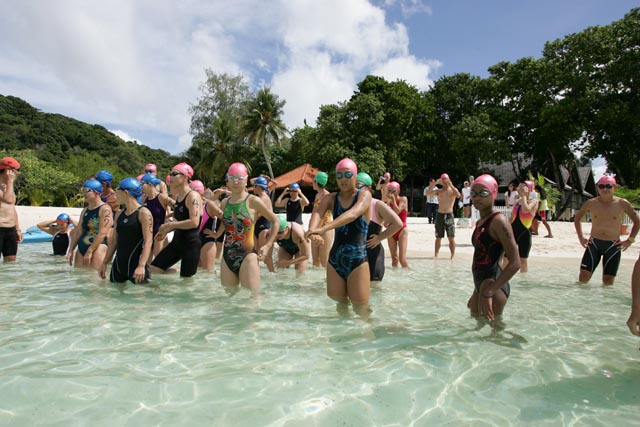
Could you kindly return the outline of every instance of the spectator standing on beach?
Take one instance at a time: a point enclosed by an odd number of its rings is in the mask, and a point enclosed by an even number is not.
[[[469,181],[464,181],[463,187],[461,191],[463,208],[463,218],[471,218],[471,207],[470,190],[471,190]]]
[[[438,258],[442,238],[445,236],[445,230],[449,243],[449,247],[452,260],[455,254],[455,221],[453,211],[456,199],[460,198],[460,193],[457,188],[453,185],[448,174],[443,173],[436,182],[436,188],[428,192],[429,195],[437,196],[438,202],[438,211],[436,219],[435,228],[436,233],[434,258]],[[439,184],[442,188],[438,188]]]
[[[324,244],[320,246],[316,245],[311,245],[311,249],[313,266],[326,268],[329,256],[329,252],[333,244],[334,238],[334,230],[330,230],[320,237],[323,237]],[[320,172],[314,177],[313,184],[313,188],[316,192],[316,194],[313,205],[314,211],[320,204],[322,199],[330,194],[326,187],[328,180],[328,174],[325,172]],[[327,210],[324,215],[319,226],[321,227],[329,223],[333,220],[332,212]]]
[[[617,185],[615,178],[609,175],[604,175],[599,179],[597,186],[598,196],[586,201],[574,217],[574,224],[580,244],[586,248],[580,265],[579,282],[583,284],[588,283],[601,259],[603,260],[603,272],[602,279],[604,285],[613,285],[621,257],[621,252],[629,248],[634,242],[640,228],[640,219],[630,203],[625,199],[613,195]],[[620,230],[625,212],[633,223],[633,227],[628,238],[620,242]],[[591,229],[590,238],[586,239],[583,234],[581,220],[589,212],[591,217]]]
[[[79,224],[66,213],[60,213],[55,220],[45,220],[37,224],[37,228],[53,236],[52,244],[53,250],[53,255],[61,256],[65,256],[67,253],[70,241],[71,224],[75,228]]]
[[[196,274],[199,262],[201,247],[201,243],[199,235],[199,229],[202,213],[202,205],[201,196],[189,187],[189,181],[193,176],[193,168],[186,163],[182,162],[173,167],[170,173],[170,191],[176,201],[173,213],[173,221],[167,222],[161,225],[154,239],[158,241],[164,240],[167,234],[173,231],[173,237],[170,243],[156,256],[151,265],[151,272],[161,274],[175,272],[171,267],[180,260],[180,277],[190,277]]]
[[[470,194],[472,202],[481,215],[472,234],[472,242],[474,249],[472,271],[475,289],[467,304],[473,316],[480,316],[492,321],[501,315],[506,304],[510,293],[509,281],[518,270],[520,266],[516,243],[507,219],[493,208],[498,191],[498,183],[491,175],[483,174],[473,181]],[[509,262],[503,271],[499,265],[504,253],[514,262]]]
[[[632,309],[629,317],[627,321],[627,325],[631,333],[634,335],[640,336],[640,255],[635,264],[632,275]]]
[[[302,192],[299,183],[292,183],[289,187],[285,188],[278,198],[276,199],[275,206],[278,208],[286,207],[287,221],[293,221],[303,225],[302,215],[304,208],[309,205],[309,201]]]
[[[321,245],[325,243],[321,236],[330,230],[335,229],[335,238],[329,257],[329,264],[326,269],[327,287],[327,295],[337,303],[337,311],[344,315],[351,303],[355,312],[363,319],[369,319],[370,273],[366,249],[366,241],[371,212],[370,213],[371,193],[356,188],[356,178],[358,171],[356,163],[350,159],[344,158],[336,166],[336,181],[339,191],[323,198],[319,206],[312,214],[308,230],[305,236],[310,239],[312,244]],[[320,227],[321,220],[327,210],[333,211],[333,221]]]
[[[532,231],[534,235],[538,233],[539,222],[543,222],[541,223],[546,227],[547,233],[546,238],[554,238],[548,221],[550,218],[550,212],[547,197],[546,191],[541,185],[536,185],[535,188],[539,196],[539,203],[538,210],[534,219],[534,222],[532,226]]]
[[[68,263],[78,268],[92,268],[99,270],[107,250],[107,238],[113,227],[113,213],[109,204],[102,201],[100,195],[103,189],[103,185],[95,179],[86,180],[81,190],[87,205],[80,214],[80,226],[73,230],[67,256]],[[77,246],[78,251],[74,252]]]
[[[518,193],[516,189],[518,184],[517,182],[512,182],[508,184],[508,189],[505,193],[504,195],[505,199],[505,204],[507,208],[511,209],[513,208],[518,197]]]
[[[436,188],[436,181],[434,178],[430,178],[428,186],[424,190],[423,194],[426,198],[426,215],[428,219],[429,225],[435,222],[438,210],[438,199],[437,195],[430,193]]]
[[[14,181],[20,174],[20,164],[14,157],[5,157],[0,160],[0,252],[5,262],[12,262],[16,260],[18,245],[23,239],[22,233],[19,225],[17,212],[15,205],[17,200],[14,187]]]
[[[148,262],[152,250],[153,232],[153,218],[151,212],[140,204],[143,194],[142,185],[136,178],[125,178],[119,182],[116,192],[119,204],[125,208],[116,214],[114,231],[110,235],[108,241],[108,249],[98,273],[102,279],[106,278],[107,264],[113,261],[109,278],[112,283],[123,283],[128,280],[136,284],[146,283],[150,276]]]

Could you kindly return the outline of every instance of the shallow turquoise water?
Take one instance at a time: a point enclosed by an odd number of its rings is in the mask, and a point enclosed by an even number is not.
[[[0,425],[79,425],[354,426],[393,426],[480,425],[484,426],[637,425],[640,415],[640,342],[629,334],[625,325],[630,303],[630,269],[622,267],[616,286],[607,290],[597,285],[575,286],[576,264],[532,265],[530,273],[512,280],[512,295],[505,313],[506,331],[494,334],[488,326],[479,329],[464,307],[472,289],[468,261],[412,260],[413,271],[388,270],[382,286],[372,291],[372,322],[338,316],[333,303],[325,296],[324,271],[312,270],[298,280],[292,271],[274,277],[263,270],[263,287],[259,298],[244,290],[230,297],[219,284],[218,277],[201,274],[190,282],[174,277],[154,277],[157,288],[129,286],[123,290],[99,280],[95,272],[71,270],[61,259],[48,256],[50,244],[22,245],[16,265],[0,265]]]

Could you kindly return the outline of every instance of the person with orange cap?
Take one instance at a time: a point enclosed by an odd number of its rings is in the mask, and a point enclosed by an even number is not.
[[[491,175],[483,174],[472,181],[470,189],[470,201],[479,212],[480,216],[472,235],[472,243],[474,247],[472,270],[474,285],[474,290],[467,304],[472,316],[476,317],[480,316],[492,321],[501,315],[506,304],[510,293],[509,279],[513,277],[520,267],[517,245],[507,219],[500,212],[492,210],[498,193],[498,183]],[[506,264],[505,270],[501,269],[500,264],[504,254],[515,261]]]
[[[368,230],[371,214],[371,192],[356,188],[358,169],[354,160],[343,158],[336,166],[336,180],[339,191],[323,198],[319,206],[313,211],[306,236],[314,245],[321,245],[325,243],[321,236],[330,230],[335,230],[335,239],[330,252],[328,265],[326,270],[327,284],[327,295],[337,303],[338,313],[345,313],[350,303],[354,310],[362,319],[368,319],[369,313],[370,281],[371,281],[366,247]],[[320,227],[322,218],[327,210],[333,211],[333,221]]]
[[[0,254],[3,258],[5,262],[12,262],[16,260],[18,245],[23,239],[19,225],[17,212],[15,207],[16,201],[16,196],[14,186],[14,181],[20,174],[20,164],[14,157],[5,157],[0,160]]]
[[[449,247],[452,260],[455,254],[455,221],[453,212],[455,201],[461,196],[459,191],[452,183],[447,173],[442,173],[440,177],[436,182],[436,188],[427,191],[427,196],[437,196],[438,202],[438,212],[436,218],[435,227],[436,237],[434,258],[438,258],[442,238],[445,236],[445,230],[449,243]]]
[[[574,217],[574,224],[580,244],[585,248],[579,271],[579,282],[585,284],[589,282],[595,269],[602,258],[603,261],[603,272],[602,279],[604,285],[613,285],[621,257],[621,252],[629,248],[634,242],[640,228],[640,219],[630,203],[625,199],[613,195],[617,185],[614,175],[603,175],[598,181],[597,186],[598,196],[586,201]],[[628,238],[622,241],[620,239],[620,231],[624,213],[633,221],[633,226]],[[591,217],[591,230],[589,240],[584,237],[581,220],[588,212]]]

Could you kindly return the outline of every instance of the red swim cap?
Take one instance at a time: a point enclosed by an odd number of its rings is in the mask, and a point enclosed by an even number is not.
[[[613,175],[604,175],[598,180],[597,184],[606,184],[617,185],[615,178]]]
[[[20,168],[20,164],[15,158],[11,157],[5,157],[0,160],[0,170],[7,169],[18,169]]]
[[[358,172],[358,169],[356,163],[352,160],[348,158],[345,158],[338,162],[336,166],[336,171],[338,171],[342,169],[347,169],[351,171],[355,174],[359,173]]]
[[[190,178],[192,177],[194,173],[192,167],[186,163],[185,162],[181,162],[173,167],[172,170],[180,173],[186,176],[186,177]]]

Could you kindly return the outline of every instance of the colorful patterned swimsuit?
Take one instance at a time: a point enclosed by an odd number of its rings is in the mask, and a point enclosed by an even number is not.
[[[247,201],[249,194],[246,198],[239,203],[234,204],[228,201],[224,209],[223,216],[223,220],[225,228],[225,236],[223,254],[223,258],[227,266],[233,273],[238,274],[243,261],[246,256],[251,253],[255,253],[254,248],[254,237],[253,230],[255,225],[252,219],[247,206]]]
[[[100,221],[99,213],[104,204],[103,204],[92,210],[86,210],[82,219],[82,234],[77,244],[79,253],[84,256],[86,252],[93,242],[98,234],[99,231]],[[105,237],[102,243],[106,245],[107,241]]]

